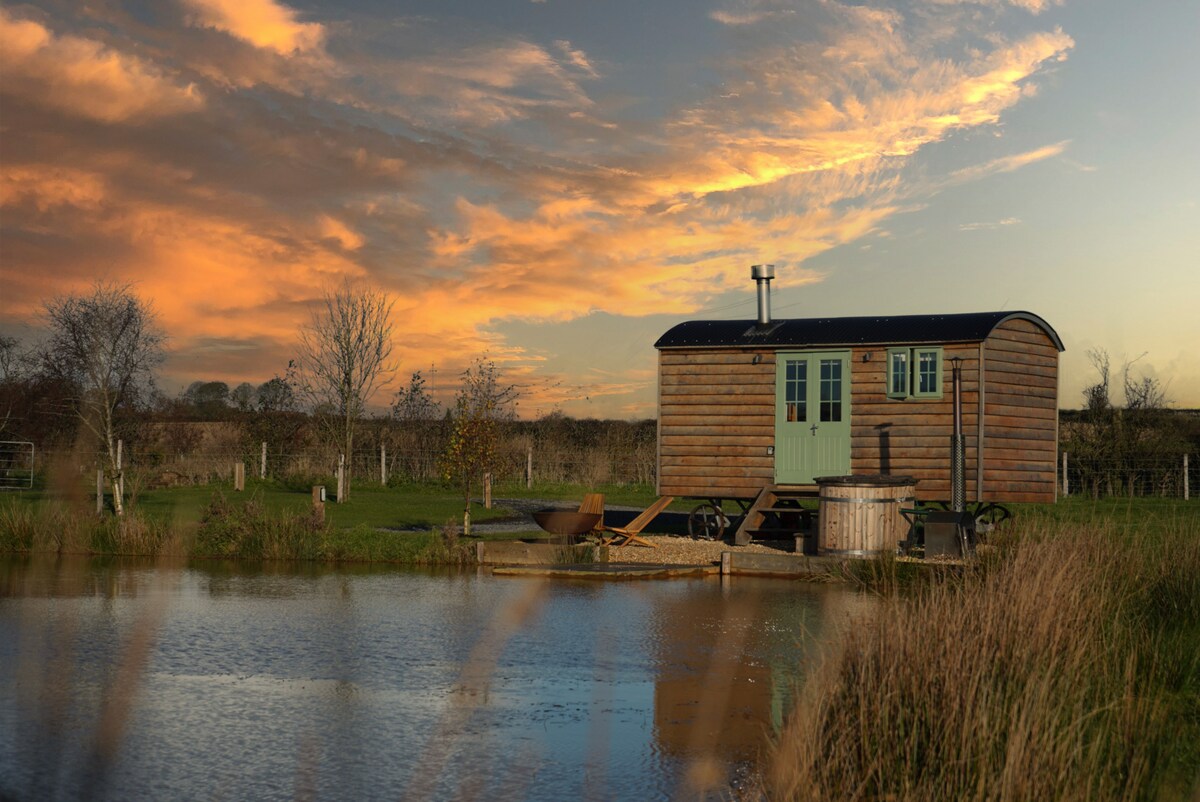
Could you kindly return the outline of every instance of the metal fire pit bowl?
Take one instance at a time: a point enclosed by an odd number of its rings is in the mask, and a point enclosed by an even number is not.
[[[601,520],[601,514],[595,513],[582,513],[574,511],[550,510],[542,510],[533,513],[534,520],[542,529],[550,533],[560,535],[582,535],[592,530]]]

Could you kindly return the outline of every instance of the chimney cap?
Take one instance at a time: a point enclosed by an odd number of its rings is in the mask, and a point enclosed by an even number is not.
[[[775,266],[772,264],[761,264],[751,266],[751,278],[757,281],[762,280],[772,280],[775,276]]]

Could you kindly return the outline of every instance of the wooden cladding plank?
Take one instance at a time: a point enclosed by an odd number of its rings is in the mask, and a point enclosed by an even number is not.
[[[721,412],[710,411],[706,414],[681,414],[674,412],[663,414],[660,419],[664,426],[679,427],[709,426],[714,429],[733,427],[764,427],[774,430],[775,418],[774,414],[757,414]],[[700,409],[695,406],[688,409]]]
[[[1055,484],[1052,480],[1041,482],[1017,481],[1009,480],[999,477],[993,477],[989,474],[985,480],[985,493],[988,501],[1004,501],[1006,496],[1011,496],[1016,494],[1037,493],[1053,493]]]
[[[669,396],[662,400],[662,406],[659,410],[659,418],[665,418],[671,414],[701,415],[708,414],[724,415],[737,414],[745,414],[749,411],[758,414],[769,412],[774,416],[775,408],[775,396],[757,395],[744,396],[732,395],[704,395]]]
[[[774,444],[775,439],[773,431],[769,434],[751,435],[720,435],[714,436],[708,433],[700,434],[684,434],[668,431],[664,431],[660,436],[660,442],[663,449],[674,447],[702,447],[722,449],[728,447],[743,446],[749,448],[756,447],[762,449]]]
[[[722,375],[727,376],[750,375],[762,376],[774,379],[776,371],[774,364],[753,364],[748,360],[737,363],[669,364],[660,365],[660,374],[664,376],[687,375]]]
[[[767,454],[765,446],[737,445],[726,444],[721,446],[710,441],[705,443],[687,445],[677,444],[664,444],[662,448],[662,457],[667,458],[673,458],[693,456],[708,456],[716,458],[744,458],[748,457],[761,458],[765,460],[773,460],[772,456]]]
[[[993,439],[989,437],[984,449],[985,461],[990,462],[993,458],[998,460],[1035,458],[1054,462],[1057,458],[1057,451],[1056,444],[1049,440],[1030,440],[1027,445],[1020,447],[1013,447],[1005,445],[994,445],[1000,438]]]
[[[1018,343],[1058,350],[1053,342],[1046,333],[1036,326],[1034,330],[1024,330],[1006,326],[1002,326],[993,330],[986,341],[989,346],[993,343],[1001,341]]]
[[[1056,496],[1052,488],[1050,491],[1039,493],[1030,493],[1008,494],[1002,497],[990,498],[988,499],[1000,503],[1052,503],[1056,501]]]
[[[680,498],[691,498],[750,499],[755,497],[768,482],[733,484],[718,484],[683,482],[676,483],[661,481],[659,487],[660,495],[670,495]]]
[[[691,386],[697,385],[708,386],[742,386],[747,387],[759,385],[764,385],[774,388],[775,378],[774,374],[765,374],[745,372],[672,372],[663,371],[660,375],[660,384],[664,389],[678,385]]]
[[[664,484],[679,485],[687,485],[697,488],[706,489],[706,493],[721,489],[727,489],[733,487],[748,488],[752,487],[759,488],[774,482],[773,471],[754,475],[741,473],[701,475],[694,473],[675,472],[661,475],[660,482]]]
[[[987,400],[991,401],[999,398],[1019,400],[1027,400],[1042,405],[1056,406],[1057,397],[1057,387],[1013,386],[1000,386],[995,388],[987,394]],[[1012,401],[1006,400],[1000,403],[1012,403]]]
[[[1053,437],[1056,430],[1056,419],[1043,419],[1028,417],[1018,417],[994,415],[988,413],[985,436],[990,443],[996,435],[996,429],[1001,427],[1015,429],[1041,432],[1043,437]]]
[[[882,390],[854,388],[851,397],[851,401],[855,413],[863,409],[884,412],[910,412],[934,414],[943,414],[952,413],[953,409],[952,393],[947,393],[943,399],[933,400],[912,398],[902,400],[888,398]],[[973,388],[962,393],[964,410],[971,404],[978,404],[978,391]]]
[[[1058,413],[1056,407],[1043,404],[1025,403],[1017,403],[1020,399],[1007,399],[1007,403],[994,403],[989,399],[985,405],[986,415],[990,419],[993,414],[1000,418],[1011,417],[1042,421],[1056,421]]]
[[[936,403],[916,404],[859,402],[858,399],[852,399],[851,409],[853,418],[868,417],[873,419],[914,418],[929,420],[945,417],[953,418],[953,403]],[[964,415],[974,414],[978,405],[978,397],[973,395],[969,401],[964,397],[963,408]]]
[[[774,425],[766,426],[753,426],[735,425],[715,427],[711,425],[682,425],[661,421],[660,425],[663,436],[696,435],[707,437],[729,437],[758,436],[770,438],[771,443],[774,439]]]
[[[764,402],[774,405],[774,387],[759,384],[748,387],[735,384],[714,384],[704,387],[673,385],[664,388],[664,400],[673,403],[689,402],[702,403],[760,403]]]
[[[694,479],[758,479],[771,480],[774,475],[773,467],[747,467],[735,468],[728,466],[707,467],[698,465],[686,466],[672,465],[662,465],[660,472],[660,478],[677,480],[683,477],[690,477]]]
[[[853,427],[872,428],[887,425],[893,428],[902,427],[932,428],[947,427],[952,428],[953,419],[951,414],[872,414],[852,409],[851,422]],[[968,415],[964,413],[964,428],[970,420],[972,427],[975,418],[974,414]]]
[[[949,464],[950,454],[948,438],[946,442],[935,446],[928,443],[920,447],[907,447],[901,450],[889,448],[889,461],[893,463],[901,461],[937,460]],[[855,445],[854,454],[873,454],[873,459],[877,462],[880,451],[876,443],[866,447]],[[973,461],[974,448],[968,447],[967,452],[968,461]]]
[[[1051,346],[1048,350],[1026,344],[1007,341],[994,341],[988,340],[986,353],[988,358],[1004,359],[1008,361],[1017,361],[1044,366],[1051,366],[1057,363],[1058,352]]]
[[[768,365],[773,366],[775,361],[775,355],[773,351],[708,351],[683,353],[660,351],[660,365],[752,365],[755,356],[759,357],[759,366]]]
[[[714,418],[735,417],[743,421],[756,421],[760,419],[774,421],[774,404],[761,403],[757,404],[717,403],[698,403],[668,402],[664,401],[660,413],[660,418],[665,420],[669,418],[710,417]]]
[[[1013,318],[1002,323],[993,329],[993,331],[1012,331],[1038,333],[1048,338],[1048,335],[1040,325],[1030,320],[1022,318]]]
[[[1058,353],[1052,349],[1044,352],[1026,351],[1008,347],[1001,347],[997,348],[990,348],[986,353],[986,368],[994,364],[1007,364],[1015,366],[1035,367],[1042,369],[1056,369],[1058,360]]]
[[[1037,383],[1038,387],[1054,387],[1058,377],[1058,367],[1048,367],[1037,365],[1028,365],[998,360],[994,361],[988,360],[988,382],[989,388],[996,383],[1005,384],[1024,384],[1029,382]]]
[[[774,458],[760,452],[753,455],[735,455],[724,452],[718,454],[710,453],[701,455],[664,455],[663,465],[678,466],[684,467],[693,466],[703,467],[717,465],[730,468],[731,474],[739,470],[748,469],[773,471]]]

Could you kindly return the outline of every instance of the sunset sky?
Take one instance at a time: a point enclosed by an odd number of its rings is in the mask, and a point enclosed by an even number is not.
[[[131,283],[152,301],[172,342],[161,384],[171,393],[196,379],[259,383],[284,370],[313,299],[346,277],[393,293],[401,377],[436,365],[436,385],[446,389],[470,358],[487,353],[524,389],[523,412],[623,418],[655,415],[655,338],[682,319],[754,317],[750,264],[774,262],[776,317],[1028,310],[1049,320],[1065,341],[1061,406],[1078,407],[1081,388],[1094,378],[1085,352],[1098,347],[1164,381],[1177,406],[1200,407],[1200,3],[1177,1],[928,0],[865,4],[824,0],[535,0],[305,2],[266,0],[66,1],[0,6],[0,333],[36,340],[38,310],[47,297],[87,288],[97,277]]]

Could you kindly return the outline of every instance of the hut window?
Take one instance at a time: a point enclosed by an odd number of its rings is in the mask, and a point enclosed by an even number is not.
[[[820,422],[837,422],[842,420],[842,361],[838,359],[820,360]]]
[[[920,348],[888,348],[886,383],[887,396],[894,399],[917,398],[940,398],[942,394],[943,372],[942,368],[943,352],[941,347],[924,347]]]
[[[889,349],[887,353],[887,395],[891,398],[906,398],[909,393],[910,353],[908,348],[902,349]]]
[[[942,348],[937,348],[922,348],[913,350],[914,373],[913,392],[914,397],[942,397]]]
[[[792,422],[805,422],[807,418],[806,402],[807,398],[807,360],[788,360],[786,364],[785,383],[787,421]]]

